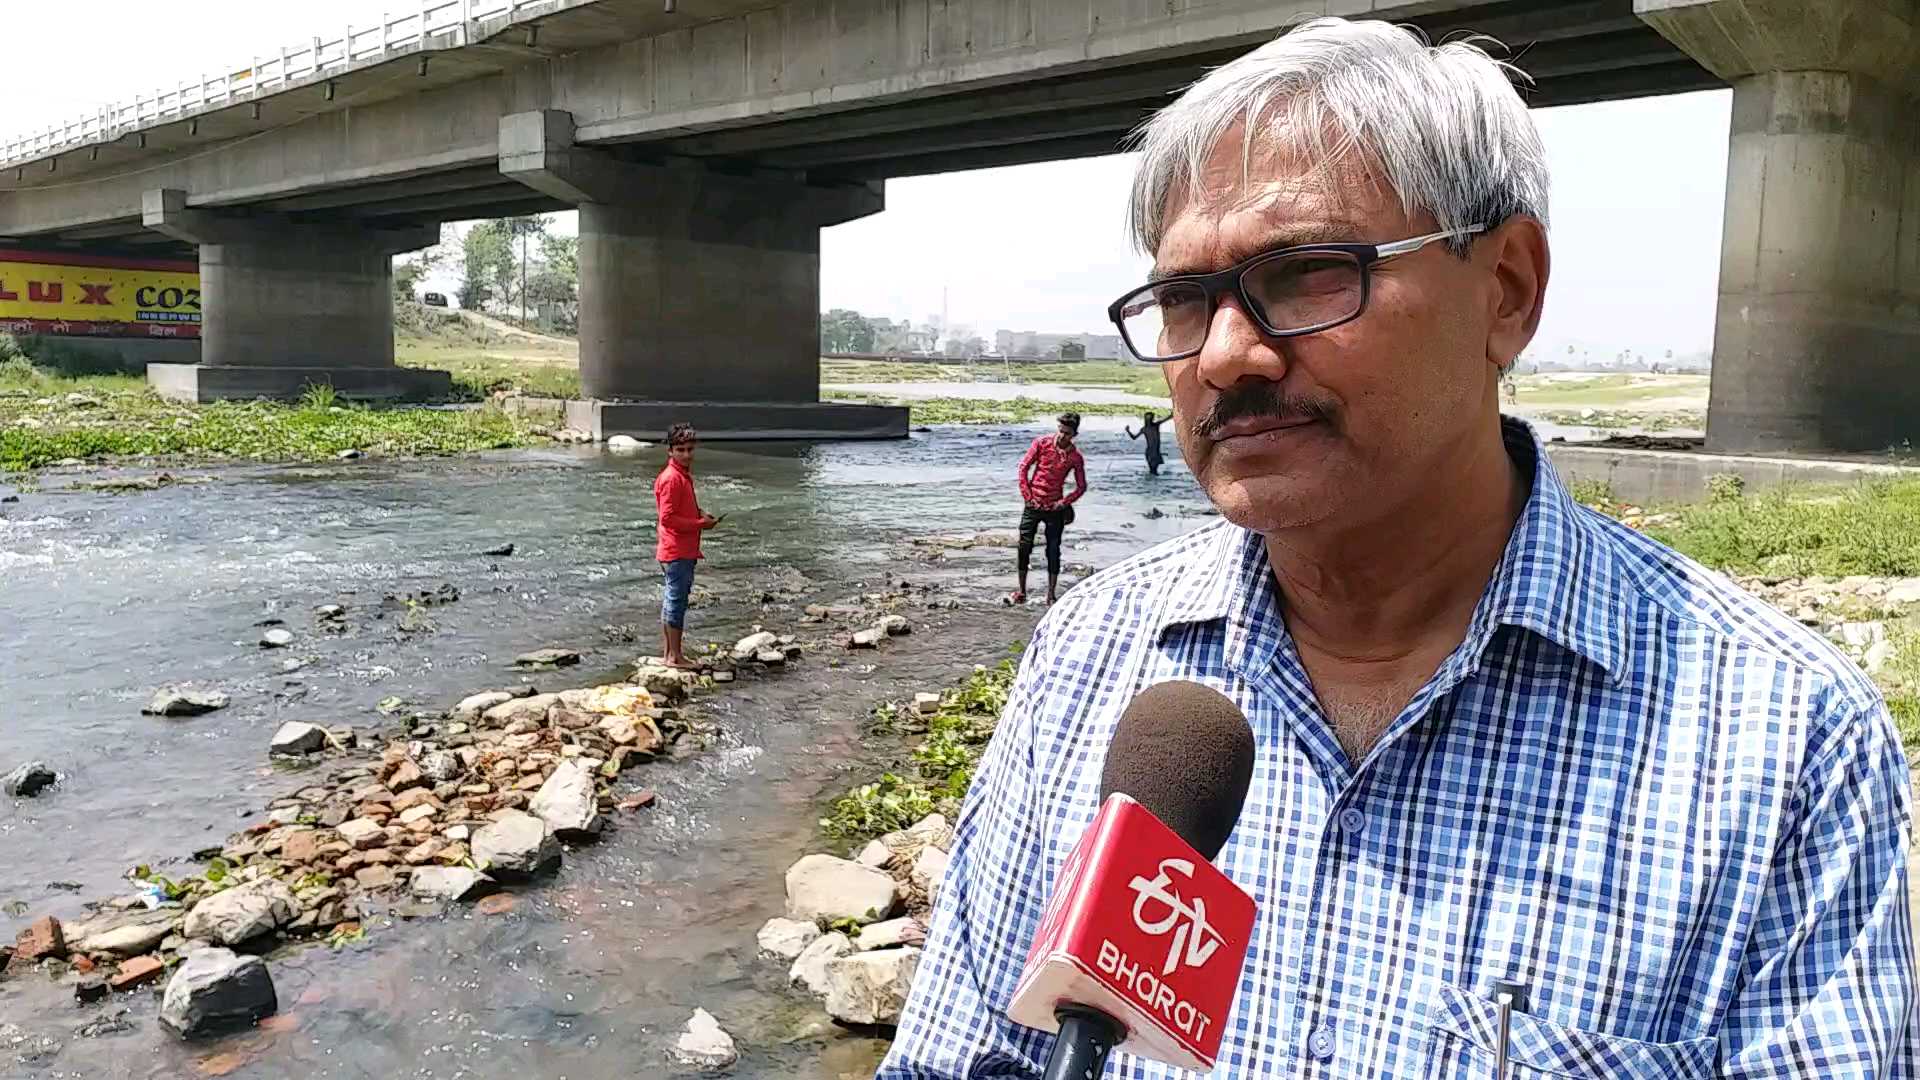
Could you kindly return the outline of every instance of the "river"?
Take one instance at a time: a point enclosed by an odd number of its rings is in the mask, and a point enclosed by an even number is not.
[[[0,1019],[66,1042],[57,1056],[31,1068],[0,1060],[0,1075],[108,1080],[210,1075],[245,1077],[600,1078],[680,1075],[663,1053],[696,1005],[710,1009],[741,1043],[740,1077],[869,1075],[878,1044],[834,1030],[817,1009],[781,990],[784,972],[755,958],[754,930],[781,909],[784,867],[819,843],[815,823],[824,800],[865,777],[859,723],[876,702],[944,685],[1029,633],[1034,612],[1004,609],[1012,552],[996,546],[954,551],[936,563],[914,538],[1013,528],[1018,512],[1012,473],[1035,427],[942,428],[901,442],[701,449],[696,466],[704,506],[728,519],[710,538],[689,640],[732,641],[757,623],[796,632],[801,607],[880,589],[890,576],[938,586],[960,609],[910,613],[919,631],[875,655],[821,650],[781,674],[744,678],[698,707],[721,731],[715,747],[628,771],[620,789],[654,788],[661,799],[568,863],[552,883],[519,891],[512,912],[372,923],[362,945],[297,950],[271,961],[282,1013],[257,1031],[185,1046],[159,1029],[155,995],[130,997],[132,1031],[94,1039],[73,1034],[99,1007],[74,1008],[70,989],[37,976],[0,980]],[[172,469],[214,481],[121,495],[60,490],[115,471],[50,472],[0,514],[0,771],[39,758],[66,775],[37,800],[0,800],[0,905],[23,902],[27,914],[81,915],[81,901],[130,892],[123,876],[136,863],[167,864],[211,844],[306,780],[266,766],[267,738],[286,719],[386,728],[375,705],[393,695],[420,709],[442,709],[467,693],[523,680],[504,666],[517,653],[550,644],[590,650],[580,670],[531,680],[553,689],[615,679],[638,653],[656,651],[658,595],[648,486],[661,456],[559,448],[436,460]],[[1202,523],[1207,504],[1177,459],[1153,479],[1117,421],[1090,419],[1082,439],[1093,487],[1069,536],[1068,563],[1097,567]],[[138,709],[158,684],[215,685],[233,695],[233,708],[190,720],[143,717]],[[458,602],[423,610],[406,633],[381,598],[445,584],[461,590]],[[259,622],[278,617],[297,637],[290,650],[261,650]],[[330,602],[347,606],[346,632],[322,633],[311,611]],[[0,933],[14,934],[28,918],[0,913]],[[603,626],[635,630],[633,643],[611,641]],[[764,609],[763,593],[798,586]],[[512,542],[511,558],[476,554]]]

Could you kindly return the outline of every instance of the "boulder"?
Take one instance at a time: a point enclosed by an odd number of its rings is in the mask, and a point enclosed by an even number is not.
[[[320,726],[294,721],[283,723],[273,737],[270,746],[270,754],[298,756],[319,752],[327,746],[328,733]]]
[[[572,841],[596,835],[601,826],[593,773],[578,761],[570,760],[561,763],[540,787],[529,805],[532,814],[544,821],[554,834],[562,839]]]
[[[471,724],[489,710],[514,699],[512,694],[502,691],[490,691],[472,695],[463,699],[450,710],[449,718],[455,721]]]
[[[557,869],[561,856],[560,845],[542,819],[520,811],[507,811],[497,820],[476,830],[471,839],[472,856],[478,864],[499,877],[529,876]]]
[[[890,614],[881,617],[875,625],[875,629],[881,630],[889,636],[903,636],[911,633],[911,625],[905,617],[897,614]]]
[[[266,964],[257,956],[242,956],[223,948],[204,948],[189,954],[170,979],[163,999],[161,1022],[186,1040],[248,1024],[277,1011],[277,998]]]
[[[286,886],[275,880],[265,880],[231,888],[204,898],[189,911],[182,931],[187,938],[212,941],[227,946],[237,945],[290,924],[301,913],[298,901]]]
[[[834,961],[853,954],[856,950],[845,933],[834,931],[822,935],[807,946],[795,961],[789,972],[789,986],[823,996],[828,990],[827,968]]]
[[[439,750],[424,754],[419,763],[419,767],[426,778],[436,784],[450,782],[462,776],[466,771],[458,755],[448,750]]]
[[[550,693],[512,699],[487,709],[481,716],[482,722],[488,726],[503,727],[517,720],[525,719],[543,727],[548,710],[559,700],[559,695]]]
[[[284,648],[292,644],[295,636],[289,631],[282,628],[274,628],[264,631],[259,643],[262,648],[273,649]]]
[[[866,865],[824,854],[805,856],[792,866],[786,874],[787,916],[794,919],[830,922],[848,919],[863,923],[885,919],[895,912],[899,900],[896,883],[887,873]]]
[[[844,1023],[866,1025],[896,1025],[908,996],[921,953],[919,948],[903,948],[862,953],[833,960],[826,967],[825,1007],[830,1016]]]
[[[917,918],[903,917],[862,927],[858,935],[852,938],[856,950],[863,952],[905,946],[916,946],[924,944],[926,937],[926,928]]]
[[[539,668],[570,666],[579,664],[582,656],[578,651],[561,648],[545,648],[522,654],[515,658],[514,665],[523,668]]]
[[[650,444],[628,435],[614,435],[606,438],[605,445],[609,451],[617,453],[632,453],[647,448]]]
[[[160,909],[152,911],[136,911],[105,915],[66,927],[69,947],[77,953],[129,957],[146,953],[158,946],[179,925],[180,914],[177,910]]]
[[[379,823],[364,817],[342,822],[336,830],[342,839],[357,850],[364,850],[384,845],[385,839],[385,830]]]
[[[762,631],[748,636],[740,640],[732,649],[732,658],[737,661],[743,661],[754,657],[763,650],[771,648],[779,639],[774,633]]]
[[[950,851],[953,843],[954,835],[953,831],[944,815],[936,813],[928,816],[905,830],[907,838],[916,845],[937,847],[943,851]]]
[[[790,963],[797,959],[822,934],[815,922],[775,918],[769,920],[758,932],[757,941],[762,958],[777,959]]]
[[[754,658],[758,663],[768,666],[779,666],[784,665],[787,659],[786,653],[779,649],[763,649],[756,653]]]
[[[494,891],[495,881],[486,875],[467,867],[421,867],[414,871],[410,884],[413,895],[425,899],[454,901],[459,902],[476,900]]]
[[[22,765],[0,778],[0,788],[8,797],[31,798],[58,781],[58,775],[41,761],[33,761]]]
[[[910,872],[910,878],[914,885],[927,894],[930,907],[937,904],[938,895],[949,861],[949,854],[938,847],[929,846],[924,848],[916,859]]]
[[[892,853],[885,843],[877,839],[869,842],[856,857],[855,861],[863,865],[882,870],[892,858]]]
[[[149,715],[170,716],[193,716],[225,708],[230,704],[230,696],[220,691],[202,691],[168,687],[157,691],[142,712]]]
[[[888,636],[883,629],[871,628],[856,632],[849,638],[848,647],[852,649],[873,649],[878,647],[879,642],[883,640]]]
[[[736,1062],[738,1056],[733,1038],[721,1028],[715,1018],[703,1008],[696,1008],[684,1031],[675,1044],[672,1056],[681,1064],[709,1070],[727,1069]]]
[[[913,702],[914,711],[918,714],[924,716],[930,716],[937,712],[941,703],[941,695],[937,693],[923,692],[915,694]]]

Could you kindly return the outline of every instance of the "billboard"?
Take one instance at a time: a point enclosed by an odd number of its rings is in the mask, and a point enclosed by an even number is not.
[[[197,264],[191,262],[5,249],[0,247],[0,332],[78,336],[198,338],[200,333],[201,299]]]

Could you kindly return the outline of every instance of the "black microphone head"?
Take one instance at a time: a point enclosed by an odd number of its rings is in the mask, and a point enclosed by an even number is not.
[[[1191,681],[1171,681],[1150,686],[1129,704],[1115,730],[1103,769],[1101,801],[1115,793],[1125,793],[1146,808],[1208,860],[1214,859],[1237,823],[1250,782],[1256,752],[1248,720],[1231,700],[1212,689]]]

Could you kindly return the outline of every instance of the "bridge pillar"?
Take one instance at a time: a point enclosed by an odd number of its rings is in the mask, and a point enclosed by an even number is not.
[[[574,144],[571,115],[549,110],[508,116],[501,123],[501,172],[579,207],[580,361],[583,397],[572,422],[599,437],[621,434],[658,438],[671,423],[686,420],[714,438],[849,438],[905,436],[906,409],[826,403],[819,401],[819,229],[880,211],[885,202],[879,184],[817,186],[795,176],[722,176],[692,164],[644,165],[618,160],[606,152]]]
[[[1920,135],[1920,3],[1904,0],[1635,0],[1641,18],[1733,86],[1729,164],[1708,426],[1708,448],[1730,452],[1879,451],[1920,439]],[[1656,258],[1659,237],[1640,238]]]
[[[448,372],[398,367],[394,361],[392,255],[437,243],[437,226],[382,230],[327,224],[301,224],[274,217],[226,217],[186,207],[184,191],[150,190],[142,197],[145,226],[198,246],[202,309],[200,364],[150,364],[149,384],[163,396],[196,402],[238,398],[297,398],[309,385],[326,384],[347,397],[406,399],[442,398],[451,390]]]

